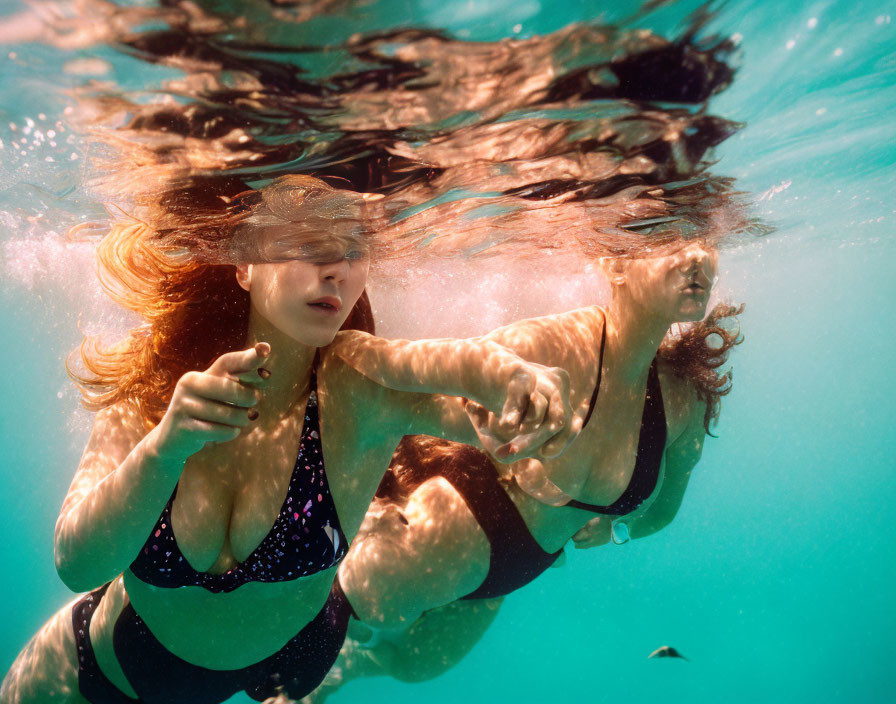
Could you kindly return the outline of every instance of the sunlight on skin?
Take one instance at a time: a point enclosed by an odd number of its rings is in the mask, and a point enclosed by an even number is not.
[[[45,624],[24,648],[12,665],[0,689],[0,699],[3,703],[20,701],[63,702],[70,704],[89,704],[78,692],[77,672],[78,667],[72,622],[71,609],[77,598],[64,607]]]
[[[467,395],[495,410],[497,419],[486,413],[481,423],[502,433],[494,448],[514,439],[509,454],[536,452],[544,440],[567,431],[570,416],[565,373],[525,363],[498,343],[457,340],[415,343],[367,339],[391,386],[376,385],[346,366],[328,347],[366,287],[368,258],[322,237],[324,246],[311,251],[301,244],[301,258],[237,265],[235,278],[250,300],[245,349],[220,355],[205,371],[190,371],[179,378],[163,416],[154,427],[129,399],[102,410],[57,523],[56,543],[58,572],[72,589],[88,589],[112,580],[90,620],[89,635],[101,670],[125,695],[136,697],[113,650],[113,633],[123,608],[130,602],[156,638],[175,656],[210,670],[240,669],[272,655],[315,617],[326,600],[335,574],[335,565],[299,579],[246,583],[237,590],[215,593],[196,586],[160,590],[126,571],[120,580],[114,576],[142,550],[148,534],[176,486],[179,490],[171,508],[171,523],[186,563],[197,571],[221,575],[246,559],[269,533],[280,511],[292,473],[309,394],[312,360],[322,347],[318,376],[320,432],[330,488],[347,540],[355,534],[396,444],[407,431],[444,432],[447,436],[472,441],[475,437],[462,411],[462,401],[429,394]],[[7,689],[16,693],[13,703],[38,701],[50,691],[76,702],[77,691],[50,683],[34,665],[47,662],[48,653],[71,654],[71,635],[51,628],[36,638],[7,678]],[[104,241],[105,256],[120,257],[114,245],[138,241],[145,229],[130,225]],[[441,413],[453,402],[461,422],[452,427],[441,427]],[[280,180],[290,197],[305,187],[309,179]],[[110,286],[132,283],[130,270],[107,278]],[[294,207],[291,201],[266,200],[261,207]],[[293,252],[279,233],[274,253]],[[54,623],[64,623],[70,608],[55,615]],[[71,680],[72,671],[62,667],[58,676]]]
[[[563,507],[572,497],[601,505],[612,504],[629,483],[636,454],[648,367],[672,322],[698,321],[704,317],[717,270],[717,253],[699,240],[660,248],[647,257],[605,259],[600,263],[611,285],[612,301],[606,312],[607,336],[600,393],[592,421],[562,457],[542,462],[532,459],[494,468],[515,482],[503,483],[538,543],[550,553],[573,538],[579,547],[595,547],[610,542],[612,518]],[[388,674],[401,678],[408,667],[435,676],[454,664],[478,641],[485,629],[464,639],[454,628],[442,631],[427,646],[413,637],[414,628],[475,602],[454,601],[478,588],[489,570],[489,542],[458,491],[438,473],[440,458],[449,458],[458,446],[424,438],[405,438],[392,461],[399,488],[387,491],[375,501],[340,572],[340,581],[361,622],[389,636],[392,649],[399,642],[413,665],[383,655],[392,651],[375,644],[361,660],[355,643],[350,644],[338,672],[307,701],[321,702],[343,683],[356,677]],[[514,324],[489,336],[538,363],[563,365],[570,373],[571,399],[577,414],[585,415],[594,385],[604,315],[594,309]],[[665,527],[678,510],[692,466],[699,458],[703,438],[702,409],[687,381],[660,372],[668,429],[665,478],[661,475],[661,488],[626,520],[635,539]],[[408,442],[422,445],[417,474],[408,474]],[[462,653],[457,658],[444,658],[438,637],[450,639]]]

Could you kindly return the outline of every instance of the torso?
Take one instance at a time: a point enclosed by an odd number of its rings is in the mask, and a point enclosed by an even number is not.
[[[597,402],[587,426],[559,458],[543,463],[524,461],[508,465],[494,464],[499,480],[519,510],[533,537],[546,553],[557,552],[595,514],[562,505],[572,498],[599,505],[610,505],[626,490],[634,470],[647,384],[647,368],[635,386],[625,384],[611,372],[613,360],[607,356]],[[489,570],[490,552],[488,541],[458,492],[440,476],[420,484],[403,508],[404,520],[439,515],[438,527],[422,537],[406,533],[396,511],[372,515],[359,536],[359,542],[367,536],[388,535],[388,545],[405,540],[404,561],[397,575],[395,566],[385,565],[382,579],[371,578],[373,567],[362,558],[363,549],[353,551],[339,576],[355,611],[382,614],[387,620],[400,611],[402,619],[413,620],[422,611],[464,596],[481,584]],[[545,329],[564,342],[557,345],[541,344],[526,351],[507,345],[532,362],[565,368],[570,374],[573,408],[584,419],[597,379],[597,362],[604,316],[599,308],[594,307],[554,317]],[[659,366],[659,378],[666,418],[666,447],[676,440],[685,429],[695,399],[688,383]],[[527,493],[511,476],[529,469],[544,475],[563,490],[555,505]],[[646,512],[661,490],[665,464],[661,461],[656,488],[631,516]],[[441,562],[447,569],[425,571],[425,566]],[[576,343],[594,352],[589,355],[578,354]],[[374,588],[361,586],[366,574]],[[451,570],[451,565],[462,565],[463,569]]]
[[[128,571],[111,585],[90,627],[100,666],[123,691],[129,690],[112,656],[111,635],[116,620],[127,599],[166,649],[191,663],[213,669],[237,669],[258,662],[279,649],[319,612],[329,593],[336,571],[334,566],[311,575],[283,582],[249,582],[227,593],[213,593],[199,586],[164,588],[144,583]],[[195,570],[220,574],[245,560],[268,534],[281,510],[293,470],[308,397],[297,402],[285,415],[270,420],[262,414],[250,430],[228,444],[209,447],[190,458],[183,471],[171,510],[172,524],[179,549]],[[357,405],[376,407],[375,385],[359,382],[358,374],[334,357],[324,354],[318,372],[318,396],[321,440],[329,487],[344,534],[350,539],[355,535],[393,449],[385,443],[364,445],[357,440],[371,431],[356,411]]]

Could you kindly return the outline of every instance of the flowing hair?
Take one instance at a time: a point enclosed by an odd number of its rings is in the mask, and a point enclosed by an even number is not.
[[[744,307],[718,303],[703,320],[693,324],[673,335],[668,335],[658,350],[658,358],[669,366],[674,374],[691,382],[695,388],[699,399],[707,405],[703,421],[705,432],[714,437],[709,428],[718,421],[722,396],[729,394],[732,387],[732,370],[721,373],[720,368],[727,362],[729,350],[743,341],[736,316],[742,313]]]
[[[217,211],[196,205],[172,221],[170,207],[155,227],[146,222],[119,223],[112,226],[97,248],[98,277],[106,293],[120,305],[138,315],[142,322],[117,343],[103,347],[97,338],[86,338],[78,349],[82,370],[67,362],[67,371],[81,392],[84,406],[95,411],[129,400],[149,424],[158,423],[169,405],[177,381],[185,372],[206,369],[219,355],[245,346],[250,310],[250,296],[236,281],[236,264],[267,260],[256,236],[264,228],[313,223],[323,224],[326,216],[350,215],[361,222],[360,210],[351,211],[347,203],[360,200],[360,195],[336,189],[310,176],[286,176],[259,191],[246,191],[233,198],[219,197]],[[375,332],[370,303],[365,290],[341,328]],[[360,240],[358,230],[334,239]],[[316,235],[308,231],[306,240]]]

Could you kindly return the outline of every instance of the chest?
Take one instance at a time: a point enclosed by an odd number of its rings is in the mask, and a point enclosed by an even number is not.
[[[580,496],[586,493],[595,504],[619,495],[629,482],[637,460],[642,431],[642,421],[649,410],[646,403],[646,382],[635,387],[628,387],[605,380],[590,420],[577,439],[559,459],[574,472],[566,482],[568,490]]]
[[[173,532],[181,553],[197,571],[221,573],[244,561],[269,534],[283,510],[288,494],[295,493],[291,483],[297,464],[308,458],[302,439],[304,412],[300,411],[250,428],[234,441],[206,448],[188,461],[181,476],[170,513]]]

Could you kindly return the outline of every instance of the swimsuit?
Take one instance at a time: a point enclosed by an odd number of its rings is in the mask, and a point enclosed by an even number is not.
[[[448,459],[443,451],[439,460],[433,459],[434,452],[418,442],[403,442],[400,472],[388,471],[377,496],[392,496],[400,488],[405,490],[408,484],[419,485],[428,478],[443,476],[462,497],[490,543],[490,566],[486,577],[481,586],[461,599],[484,599],[504,596],[528,584],[552,565],[563,551],[548,554],[535,540],[510,496],[504,488],[490,459],[483,452],[468,446],[454,445]],[[636,460],[630,483],[621,497],[609,506],[600,506],[572,500],[565,505],[600,514],[619,516],[632,512],[651,495],[657,484],[666,441],[666,421],[656,359],[649,370],[644,409],[642,415]],[[601,382],[606,333],[606,322],[600,348],[597,379],[583,427],[590,419],[596,404]]]
[[[278,582],[296,579],[330,568],[342,559],[347,551],[348,543],[342,530],[326,479],[320,436],[315,364],[312,368],[310,391],[298,453],[286,496],[274,525],[259,546],[242,562],[221,575],[195,571],[179,550],[171,525],[171,507],[177,492],[176,488],[141,551],[129,569],[142,581],[157,587],[172,588],[187,586],[200,586],[214,593],[229,592],[248,582]]]
[[[634,469],[626,490],[613,504],[606,506],[590,504],[575,500],[569,501],[566,506],[604,515],[621,516],[633,512],[652,494],[657,485],[667,437],[666,421],[656,359],[654,359],[649,370],[646,396],[642,416]]]
[[[336,565],[347,552],[348,542],[342,531],[326,478],[320,436],[315,359],[299,449],[286,496],[275,523],[260,545],[242,562],[222,575],[195,571],[179,550],[171,525],[171,510],[176,488],[140,553],[129,568],[137,578],[161,589],[197,585],[213,593],[230,592],[249,582],[281,582],[314,574]],[[337,582],[319,614],[277,652],[259,662],[237,670],[211,670],[193,665],[172,654],[157,640],[129,602],[115,622],[113,637],[114,652],[131,686],[146,704],[216,704],[243,690],[259,701],[277,694],[277,686],[284,686],[293,700],[305,696],[321,682],[337,656],[344,639],[351,610]],[[93,704],[118,704],[136,701],[119,692],[98,668],[89,639],[89,621],[109,584],[87,595],[73,607],[73,623],[79,656],[79,691]]]
[[[235,670],[212,670],[191,664],[170,653],[154,636],[129,603],[114,625],[113,645],[116,656],[127,679],[140,698],[135,700],[122,693],[99,669],[89,636],[91,618],[107,588],[107,584],[86,595],[73,606],[72,619],[78,653],[78,680],[80,693],[92,704],[218,704],[243,691],[258,702],[276,696],[280,688],[292,699],[298,700],[310,693],[321,683],[337,657],[346,635],[351,609],[336,580],[321,611],[278,651],[258,663]]]

